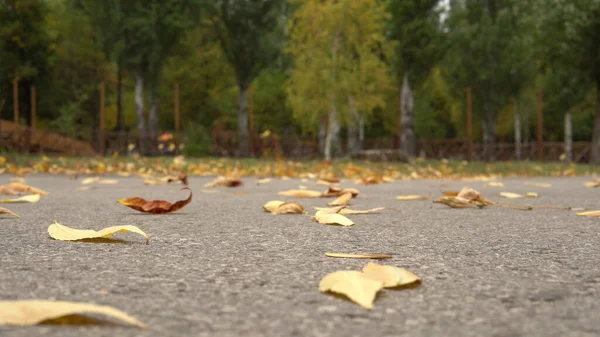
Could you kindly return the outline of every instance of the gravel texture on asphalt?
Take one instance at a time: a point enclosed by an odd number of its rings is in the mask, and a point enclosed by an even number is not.
[[[52,193],[36,204],[10,204],[2,205],[21,215],[19,219],[4,217],[0,220],[0,300],[49,299],[87,302],[115,306],[151,326],[148,331],[126,326],[62,326],[0,327],[0,337],[59,336],[513,336],[600,336],[600,219],[575,216],[575,211],[551,209],[520,210],[491,207],[484,209],[453,209],[427,201],[398,201],[396,195],[419,194],[436,197],[444,190],[457,190],[466,185],[481,191],[488,199],[516,204],[567,206],[600,209],[599,190],[582,186],[588,178],[504,179],[505,188],[490,188],[480,181],[403,181],[362,187],[346,181],[341,186],[358,188],[362,192],[350,205],[358,209],[385,207],[390,209],[374,214],[349,216],[357,224],[351,228],[317,224],[305,215],[269,215],[260,207],[269,200],[298,200],[313,214],[313,206],[326,206],[331,199],[300,199],[278,196],[276,192],[304,185],[311,189],[324,190],[325,186],[293,179],[257,185],[257,178],[245,178],[242,188],[216,188],[216,194],[201,191],[211,177],[189,178],[194,197],[190,206],[169,215],[144,215],[118,204],[116,199],[133,196],[174,201],[188,197],[180,185],[144,186],[141,179],[117,177],[119,185],[95,185],[84,191],[80,182],[63,176],[29,175],[26,182]],[[364,253],[390,253],[394,257],[380,263],[404,267],[424,279],[420,288],[382,291],[371,312],[345,299],[320,293],[317,284],[328,273],[339,270],[360,270],[368,260],[329,258],[323,252]],[[118,243],[61,242],[49,238],[46,228],[55,220],[70,227],[96,230],[119,224],[137,225],[152,237],[149,246],[139,234],[117,233]],[[498,197],[499,192],[537,192],[540,198],[509,200]],[[524,185],[525,181],[551,182],[551,189]],[[0,183],[9,182],[9,176],[2,176]]]

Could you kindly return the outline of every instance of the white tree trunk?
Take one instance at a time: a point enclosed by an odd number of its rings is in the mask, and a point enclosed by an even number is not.
[[[146,144],[147,142],[146,125],[144,113],[144,97],[143,93],[144,89],[144,80],[142,75],[138,72],[135,77],[135,102],[137,121],[137,127],[139,143],[139,149],[140,153],[145,154],[147,148]]]
[[[516,98],[514,101],[514,115],[515,149],[516,160],[521,160],[522,154],[522,149],[521,142],[522,144],[521,125],[521,117],[520,112],[518,108],[518,101]]]
[[[324,147],[324,159],[327,160],[331,160],[332,135],[331,121],[333,118],[332,119],[333,113],[333,111],[330,111],[328,115],[328,120],[329,122],[326,128],[326,133]]]
[[[325,146],[324,150],[325,160],[331,160],[335,154],[339,153],[339,134],[340,128],[339,124],[337,120],[337,110],[334,104],[332,107],[328,115],[328,124],[327,131],[325,139]]]
[[[239,87],[238,115],[238,156],[243,157],[248,157],[250,154],[250,148],[249,139],[247,103],[248,89],[249,86],[241,84]]]
[[[567,162],[571,162],[572,160],[572,119],[571,112],[567,111],[565,115],[565,128],[564,133],[565,131],[564,140],[564,149],[566,158],[565,158]]]
[[[406,152],[409,156],[416,156],[416,144],[414,126],[414,100],[412,89],[411,90],[407,72],[403,79],[401,93],[401,144],[402,150]]]
[[[148,118],[148,131],[149,143],[151,146],[151,152],[155,152],[157,151],[156,147],[158,134],[158,110],[160,98],[157,89],[153,87],[149,91],[149,105],[150,103]]]
[[[324,118],[319,125],[318,138],[318,143],[319,153],[323,154],[324,156],[325,147],[327,132],[327,120],[328,119]]]

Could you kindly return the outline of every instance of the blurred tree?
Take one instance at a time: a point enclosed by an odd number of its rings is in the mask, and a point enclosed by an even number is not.
[[[389,16],[381,2],[374,0],[345,0],[335,1],[306,0],[294,2],[300,5],[290,20],[290,36],[287,50],[293,57],[293,66],[288,86],[288,99],[296,120],[306,127],[313,128],[326,118],[327,123],[324,153],[326,160],[332,159],[335,134],[339,131],[339,123],[350,125],[358,123],[365,117],[369,116],[375,108],[385,106],[385,92],[391,85],[390,70],[384,60],[389,59],[394,44],[386,39],[384,35],[385,24]]]

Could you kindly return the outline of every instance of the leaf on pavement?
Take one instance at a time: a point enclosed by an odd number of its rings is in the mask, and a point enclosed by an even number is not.
[[[600,210],[594,210],[596,211],[591,211],[576,213],[576,215],[581,216],[595,217],[600,216]]]
[[[98,181],[98,184],[111,185],[118,184],[119,180],[115,179],[100,179],[102,180]]]
[[[266,203],[263,207],[266,211],[274,215],[281,214],[302,214],[304,211],[304,207],[297,202],[287,202],[275,200],[274,201],[270,201]]]
[[[364,259],[385,259],[392,258],[392,255],[386,254],[356,254],[336,253],[326,252],[325,255],[329,257],[339,258],[343,258]]]
[[[24,193],[38,194],[43,196],[47,196],[50,194],[49,193],[43,190],[27,185],[19,183],[11,183],[6,185],[0,186],[0,192],[3,191],[7,191],[12,193],[3,193],[6,194],[10,195],[14,195],[17,194],[13,192]],[[2,187],[6,187],[3,190]]]
[[[82,314],[99,314],[111,317],[141,328],[148,328],[145,324],[132,317],[124,312],[109,306],[62,301],[30,300],[23,300],[19,301],[0,301],[0,325],[12,325],[23,326],[57,322],[63,324],[77,324],[83,321],[89,323],[91,320],[83,320],[76,316]],[[101,321],[93,321],[97,323],[101,323]]]
[[[82,186],[83,185],[86,185],[94,183],[100,181],[101,178],[99,177],[90,177],[81,181]]]
[[[6,214],[11,215],[18,218],[20,217],[19,215],[5,208],[1,207],[0,208],[0,214]]]
[[[409,201],[412,200],[428,200],[428,198],[427,196],[415,195],[401,195],[396,197],[397,200]]]
[[[377,207],[379,208],[375,208],[364,210],[358,210],[345,208],[341,209],[338,213],[344,215],[348,215],[365,214],[374,213],[386,209],[382,207]]]
[[[446,196],[459,196],[457,195],[461,192],[459,191],[442,191],[442,194]]]
[[[264,179],[259,179],[257,182],[257,184],[264,184],[268,183],[272,181],[272,178],[262,178]]]
[[[526,185],[537,187],[546,188],[550,188],[552,185],[548,183],[529,182],[528,182],[523,183]]]
[[[391,266],[386,266],[371,262],[369,262],[363,269],[363,273],[369,278],[382,282],[385,288],[397,287],[409,285],[417,285],[421,283],[421,279],[414,274],[402,268]]]
[[[319,211],[311,218],[315,221],[322,224],[334,225],[345,226],[351,226],[355,223],[349,219],[341,214],[330,213],[326,213]]]
[[[337,199],[329,203],[330,206],[346,206],[352,198],[352,194],[349,192],[347,192],[338,197]]]
[[[285,203],[284,201],[274,200],[272,201],[270,201],[263,205],[264,210],[267,212],[271,212],[273,211],[281,205]]]
[[[164,200],[146,200],[142,198],[137,197],[120,199],[116,201],[123,205],[138,211],[143,212],[154,214],[164,214],[174,212],[188,205],[192,200],[192,192],[189,188],[185,187],[180,190],[189,190],[190,192],[188,199],[178,201],[174,203],[169,202]]]
[[[347,193],[351,193],[353,198],[357,197],[359,193],[359,190],[352,188],[344,188],[334,187],[330,186],[329,189],[321,193],[322,198],[323,197],[337,197],[342,195],[343,194]]]
[[[486,206],[493,205],[494,203],[484,198],[481,193],[469,187],[465,187],[455,196],[445,196],[435,200],[434,199],[434,203],[440,203],[444,204],[453,208],[464,208],[475,207],[482,208]]]
[[[489,182],[485,185],[488,187],[495,187],[499,188],[504,187],[504,184],[502,182],[492,181],[493,182]]]
[[[0,203],[35,203],[39,201],[40,199],[40,195],[38,194],[31,194],[33,195],[28,195],[14,199],[4,199],[0,200]]]
[[[146,238],[146,244],[149,244],[149,236],[136,226],[128,225],[113,226],[105,228],[99,231],[91,230],[84,230],[71,228],[63,225],[55,221],[55,222],[48,227],[48,234],[54,239],[64,241],[73,241],[89,239],[108,238],[118,232],[124,233],[129,231],[140,234]]]
[[[505,198],[511,199],[526,198],[537,198],[538,196],[538,194],[534,192],[529,192],[524,195],[510,192],[501,192],[500,195],[501,196]]]
[[[301,190],[303,189],[296,190],[292,189],[292,190],[283,191],[278,193],[278,195],[294,197],[301,198],[317,198],[322,197],[322,192],[310,190]]]
[[[600,187],[600,180],[596,179],[592,180],[594,181],[585,182],[584,185],[585,187],[590,188],[595,188]]]
[[[148,177],[144,180],[144,184],[147,185],[163,185],[172,183],[176,182],[180,182],[187,187],[188,183],[188,179],[187,175],[183,174],[180,175],[175,176],[155,177]]]
[[[232,176],[228,177],[221,176],[214,180],[213,182],[205,184],[204,187],[213,187],[218,186],[233,187],[237,187],[242,185],[242,182],[240,178],[236,176]]]
[[[327,275],[319,282],[319,290],[322,292],[331,292],[345,296],[356,303],[367,309],[372,309],[376,295],[383,287],[383,283],[367,277],[362,273],[358,271],[337,271]]]

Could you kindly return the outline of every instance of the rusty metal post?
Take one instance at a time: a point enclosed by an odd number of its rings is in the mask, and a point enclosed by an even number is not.
[[[467,149],[466,157],[468,160],[472,160],[473,152],[473,146],[472,123],[472,91],[470,86],[466,90],[466,135]]]
[[[538,88],[537,93],[537,126],[536,133],[537,141],[536,148],[537,160],[542,162],[543,158],[543,103],[542,90]]]

